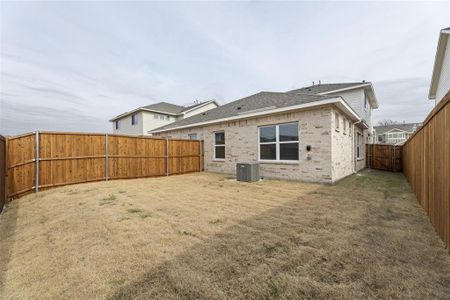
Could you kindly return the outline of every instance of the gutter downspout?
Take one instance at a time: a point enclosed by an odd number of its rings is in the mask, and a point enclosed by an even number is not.
[[[361,118],[360,120],[356,121],[357,122],[352,123],[352,160],[353,158],[352,171],[354,173],[356,173],[356,162],[357,160],[355,156],[355,150],[356,144],[355,139],[356,141],[355,129],[355,125],[362,122]]]

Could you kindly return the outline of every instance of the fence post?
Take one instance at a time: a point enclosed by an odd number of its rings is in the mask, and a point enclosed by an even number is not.
[[[39,190],[39,131],[36,131],[35,134],[35,192],[36,194]]]
[[[396,172],[396,146],[394,145],[392,149],[393,153],[393,172]]]
[[[105,136],[105,170],[105,181],[108,181],[109,167],[109,148],[108,137],[108,133],[106,133]]]
[[[167,137],[166,139],[166,176],[170,175],[169,174],[168,171],[169,167],[168,166],[168,156],[169,144],[168,146],[169,141]]]

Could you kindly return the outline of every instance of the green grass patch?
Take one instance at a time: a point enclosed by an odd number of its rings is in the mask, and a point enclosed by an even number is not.
[[[143,212],[141,209],[137,208],[131,208],[127,210],[129,213],[139,213]]]
[[[102,206],[104,205],[113,204],[117,199],[118,198],[114,195],[112,194],[108,196],[109,197],[104,198],[100,201],[100,205]]]
[[[269,293],[270,296],[276,298],[280,295],[280,288],[279,288],[277,283],[271,279],[270,279],[268,283]]]

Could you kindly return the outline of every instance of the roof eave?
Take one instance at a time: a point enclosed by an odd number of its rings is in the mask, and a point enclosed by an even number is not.
[[[205,102],[190,109],[188,109],[180,113],[181,114],[185,114],[191,111],[193,111],[197,109],[202,107],[211,103],[215,103],[217,107],[221,105],[214,99],[211,100],[207,101],[205,101]]]
[[[371,94],[372,92],[372,97],[369,97],[369,99],[371,103],[372,108],[376,109],[379,107],[378,103],[373,86],[371,82],[365,82],[367,83],[362,83],[362,84],[344,88],[340,89],[333,90],[325,92],[319,93],[317,94],[320,95],[326,95],[335,93],[340,92],[348,91],[356,89],[365,88],[370,88]]]
[[[183,114],[181,113],[172,113],[161,111],[149,109],[141,107],[128,112],[124,113],[113,118],[108,121],[111,122],[112,122],[123,118],[136,112],[143,111],[152,112],[169,115],[174,116],[179,116]]]
[[[443,60],[445,55],[448,37],[450,33],[450,30],[445,29],[440,31],[438,43],[435,58],[430,86],[428,96],[429,100],[435,100],[439,76],[441,72]]]
[[[296,105],[260,112],[245,114],[240,115],[231,117],[212,120],[203,122],[199,122],[182,126],[175,127],[164,129],[154,129],[147,132],[148,133],[158,133],[172,131],[182,129],[202,126],[225,122],[232,121],[240,119],[245,119],[267,115],[281,113],[294,110],[299,110],[313,107],[318,106],[330,104],[335,104],[349,115],[353,117],[357,121],[361,121],[360,117],[356,113],[341,97],[333,97],[333,98],[317,101]]]

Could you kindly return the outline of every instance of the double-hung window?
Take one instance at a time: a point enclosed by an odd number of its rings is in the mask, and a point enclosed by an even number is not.
[[[219,160],[224,160],[225,158],[225,132],[223,131],[219,132],[215,132],[214,135],[214,159]]]
[[[299,161],[299,136],[298,123],[290,123],[286,124],[283,124],[259,127],[259,160],[264,161]]]
[[[133,114],[131,117],[131,124],[134,125],[138,124],[138,114]]]
[[[121,121],[117,120],[115,122],[115,129],[118,130],[120,129],[120,122]]]

